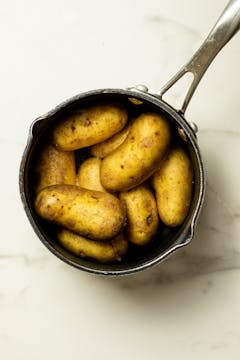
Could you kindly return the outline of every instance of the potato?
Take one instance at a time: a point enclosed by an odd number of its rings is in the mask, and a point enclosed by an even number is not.
[[[126,109],[123,105],[117,104],[109,104],[103,103],[101,104],[89,107],[83,110],[77,110],[68,115],[57,123],[53,131],[53,135],[54,143],[59,149],[67,151],[75,150],[101,142],[112,136],[124,127],[128,119],[128,114]]]
[[[104,158],[104,157],[112,152],[123,143],[127,136],[129,131],[129,126],[126,126],[123,130],[116,134],[112,137],[108,139],[101,143],[95,145],[91,147],[90,151],[92,155],[97,157],[100,158]]]
[[[63,246],[72,252],[82,257],[88,257],[93,258],[101,262],[106,263],[111,262],[116,260],[121,261],[121,256],[127,252],[128,246],[128,242],[122,234],[118,235],[114,238],[109,241],[111,242],[96,241],[85,238],[79,235],[73,233],[67,230],[62,230],[58,233],[58,237]],[[100,182],[100,176],[99,172],[100,168],[101,160],[96,158],[89,158],[81,164],[78,173],[78,185],[87,189],[100,191],[107,192],[102,186]]]
[[[110,194],[86,189],[71,185],[54,185],[41,190],[37,196],[35,202],[35,209],[39,216],[43,218],[75,232],[83,236],[96,240],[107,240],[113,238],[122,230],[125,223],[126,217],[124,206],[121,203],[116,197]]]
[[[78,171],[77,178],[77,184],[81,187],[91,190],[106,192],[106,191],[101,184],[100,179],[100,168],[101,160],[93,157],[89,158],[82,163]]]
[[[126,140],[114,151],[108,155],[102,160],[102,164],[100,170],[100,176],[101,182],[104,188],[109,191],[123,191],[128,190],[140,184],[153,174],[153,172],[157,169],[167,150],[171,139],[171,131],[170,126],[167,120],[159,114],[151,113],[146,113],[139,116],[130,127]]]
[[[48,186],[58,184],[67,184],[74,185],[76,180],[76,174],[74,152],[65,152],[58,150],[51,144],[47,142],[40,150],[39,156],[36,160],[36,165],[34,171],[34,176],[36,181],[35,188],[36,192],[38,192],[42,189]]]
[[[188,213],[191,201],[193,182],[193,171],[191,162],[185,151],[181,147],[172,149],[158,171],[156,171],[152,177],[152,184],[156,193],[158,212],[161,219],[165,225],[172,227],[181,225],[185,219]]]
[[[108,242],[91,240],[76,234],[70,231],[65,229],[58,230],[58,238],[63,247],[80,257],[85,257],[95,259],[103,263],[108,263],[116,261],[121,261],[122,257],[126,254],[128,247],[128,242],[122,234],[119,235],[113,239]]]
[[[146,183],[138,186],[128,191],[120,193],[120,199],[125,205],[127,211],[127,215],[128,223],[126,228],[126,232],[128,240],[133,243],[137,245],[146,245],[152,238],[155,234],[158,228],[159,220],[156,202],[154,196],[152,192]]]
[[[139,105],[143,104],[143,101],[140,100],[135,98],[129,98],[127,99],[135,105]]]

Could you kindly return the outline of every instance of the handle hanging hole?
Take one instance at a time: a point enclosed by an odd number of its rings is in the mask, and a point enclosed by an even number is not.
[[[184,102],[185,99],[191,86],[192,85],[194,80],[194,76],[192,72],[188,72],[184,74],[172,84],[170,88],[163,93],[163,99],[170,104],[176,109],[182,109]]]

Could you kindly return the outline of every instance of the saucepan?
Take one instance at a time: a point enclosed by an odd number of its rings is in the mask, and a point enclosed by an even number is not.
[[[200,212],[204,201],[205,185],[205,174],[201,155],[196,136],[197,126],[193,123],[186,121],[184,114],[192,96],[199,82],[210,64],[218,53],[240,28],[240,0],[231,0],[204,42],[187,64],[183,66],[177,74],[156,94],[149,93],[146,85],[140,85],[124,89],[105,89],[95,90],[80,94],[64,102],[46,114],[38,118],[31,124],[27,144],[22,157],[19,179],[21,199],[29,220],[39,238],[50,251],[65,262],[79,269],[97,274],[110,275],[124,275],[139,271],[159,263],[177,250],[189,244],[194,235]],[[107,264],[102,264],[75,256],[63,248],[56,239],[51,226],[40,219],[35,212],[33,204],[32,177],[32,171],[35,159],[35,155],[40,143],[47,137],[49,129],[58,121],[59,117],[78,107],[104,100],[119,100],[124,102],[130,98],[134,98],[140,101],[143,110],[159,112],[165,116],[175,128],[185,145],[191,158],[194,171],[194,191],[191,206],[187,217],[182,225],[177,228],[163,228],[155,237],[149,246],[130,252],[121,263]],[[191,73],[193,78],[180,109],[176,109],[163,100],[163,95],[180,79],[187,73]]]

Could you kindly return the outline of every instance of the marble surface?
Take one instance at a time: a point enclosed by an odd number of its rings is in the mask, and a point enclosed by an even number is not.
[[[108,0],[94,1],[70,0],[50,1],[11,0],[2,3],[0,17],[1,55],[0,80],[1,98],[0,139],[1,180],[0,195],[1,200],[0,213],[1,225],[0,248],[0,357],[5,360],[62,359],[82,358],[86,360],[131,359],[148,360],[161,358],[186,360],[219,359],[240,359],[240,345],[239,301],[240,295],[240,172],[239,167],[240,139],[239,74],[240,52],[240,33],[226,46],[207,72],[193,98],[186,115],[187,119],[197,123],[200,130],[198,136],[207,172],[207,190],[206,199],[194,240],[190,245],[159,266],[129,277],[107,278],[86,274],[68,266],[48,252],[35,235],[23,211],[18,191],[18,168],[30,124],[34,119],[65,99],[86,90],[105,87],[125,87],[140,83],[146,83],[152,91],[157,91],[191,55],[201,42],[225,5],[225,0],[168,0],[124,0],[116,2]],[[175,89],[172,98],[173,103],[179,99],[182,89]]]

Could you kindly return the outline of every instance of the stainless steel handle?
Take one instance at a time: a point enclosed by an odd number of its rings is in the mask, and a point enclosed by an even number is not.
[[[160,97],[169,89],[181,78],[187,73],[193,73],[193,79],[189,87],[180,112],[184,114],[188,105],[199,82],[207,69],[217,54],[224,46],[240,29],[240,0],[231,0],[226,7],[213,28],[204,42],[192,57],[189,62],[184,65],[175,76],[173,76],[167,84],[163,86],[159,93]]]

